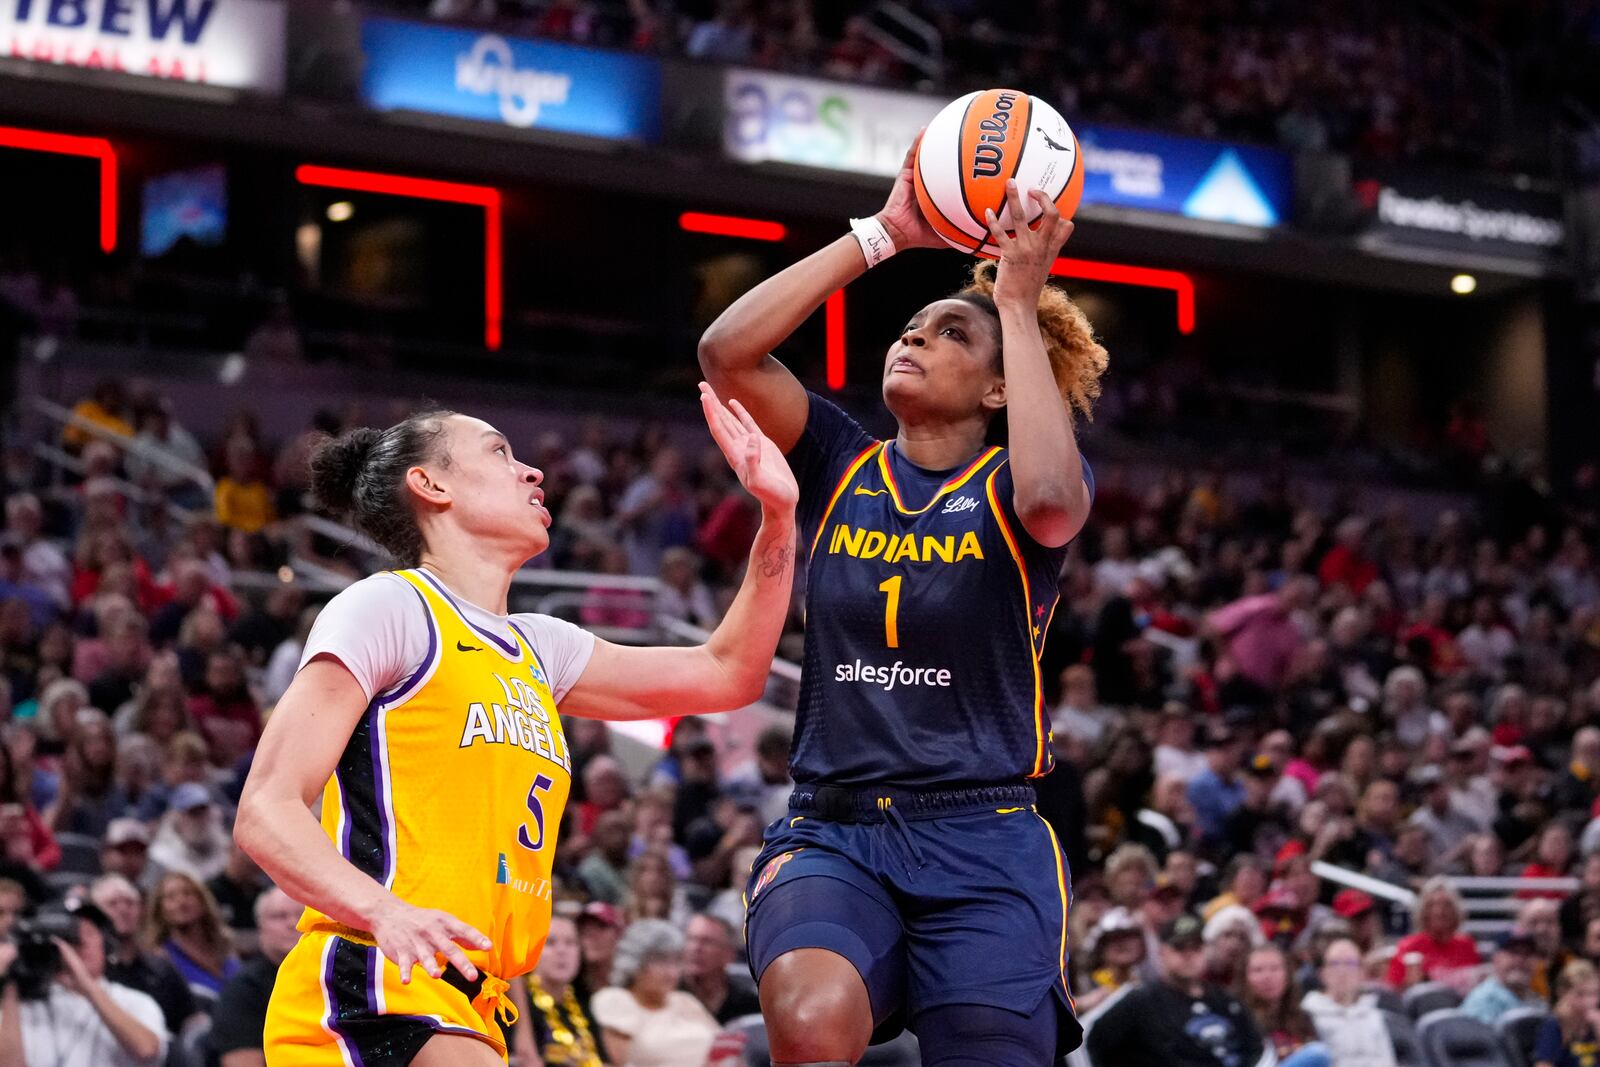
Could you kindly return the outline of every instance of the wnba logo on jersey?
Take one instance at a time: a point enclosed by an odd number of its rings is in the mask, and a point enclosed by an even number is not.
[[[760,875],[751,890],[749,898],[753,901],[761,891],[772,883],[783,866],[792,859],[798,850],[783,853],[775,857],[764,866]]]

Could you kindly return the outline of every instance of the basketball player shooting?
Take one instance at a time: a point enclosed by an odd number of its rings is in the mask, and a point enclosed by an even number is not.
[[[720,393],[739,399],[787,457],[800,486],[801,542],[809,546],[808,631],[791,769],[797,784],[787,816],[769,827],[748,888],[748,957],[758,981],[774,1065],[847,1064],[906,1025],[918,1035],[927,1067],[1047,1064],[1082,1040],[1065,976],[1069,874],[1055,833],[1034,811],[1033,779],[1053,766],[1038,665],[1067,545],[1088,518],[1094,483],[1074,439],[1073,415],[1089,415],[1107,359],[1082,311],[1046,280],[1072,227],[1046,194],[1006,186],[1009,219],[1025,219],[1024,196],[1041,210],[1038,224],[1009,234],[991,210],[984,217],[999,260],[978,265],[968,286],[913,313],[885,356],[881,394],[899,429],[893,440],[876,441],[833,403],[808,392],[770,353],[833,293],[900,249],[947,247],[918,209],[913,186],[914,145],[882,212],[739,298],[705,333],[698,352],[705,375]]]

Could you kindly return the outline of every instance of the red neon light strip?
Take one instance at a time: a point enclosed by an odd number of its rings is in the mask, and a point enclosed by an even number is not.
[[[110,141],[104,138],[88,137],[9,127],[0,127],[0,146],[45,153],[98,159],[100,166],[100,242],[103,252],[109,254],[116,249],[118,224],[118,162],[116,152]]]
[[[829,295],[825,303],[826,371],[827,386],[833,391],[844,389],[846,365],[845,334],[845,294],[842,288]]]
[[[780,223],[764,220],[695,212],[685,212],[680,216],[679,223],[683,231],[775,242],[784,240],[786,236],[786,227]]]
[[[1175,292],[1177,299],[1177,328],[1182,335],[1191,335],[1195,328],[1195,287],[1192,279],[1183,272],[1061,257],[1052,264],[1051,274],[1059,276],[1153,288],[1169,289]]]
[[[442,202],[467,204],[483,207],[485,212],[485,346],[491,350],[499,350],[502,341],[503,296],[502,198],[500,192],[493,187],[312,165],[301,165],[296,172],[297,180],[303,184],[361,192],[369,192]]]

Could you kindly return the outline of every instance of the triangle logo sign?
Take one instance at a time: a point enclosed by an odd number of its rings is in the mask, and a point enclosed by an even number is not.
[[[1276,211],[1233,149],[1225,149],[1183,204],[1183,214],[1192,218],[1264,227],[1273,226],[1280,221]]]

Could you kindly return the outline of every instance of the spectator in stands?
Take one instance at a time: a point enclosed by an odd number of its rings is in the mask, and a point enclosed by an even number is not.
[[[173,417],[166,402],[153,398],[138,406],[135,419],[137,428],[136,441],[150,450],[156,450],[200,473],[206,469],[206,456],[197,439]],[[181,468],[131,451],[123,462],[128,478],[138,485],[171,495],[186,502],[193,502],[191,493],[195,487],[190,475]]]
[[[617,947],[610,987],[596,992],[591,1001],[592,1012],[601,1029],[608,1061],[633,1067],[676,1067],[705,1061],[719,1025],[695,997],[678,989],[683,973],[684,936],[668,922],[645,918],[630,925]]]
[[[1238,775],[1242,754],[1242,741],[1224,726],[1212,726],[1207,739],[1207,767],[1190,782],[1187,788],[1189,802],[1194,811],[1196,824],[1203,842],[1214,847],[1224,844],[1228,818],[1244,800],[1244,787]]]
[[[259,475],[260,460],[254,443],[247,438],[236,437],[227,445],[227,473],[216,482],[214,502],[215,520],[225,528],[252,534],[261,531],[276,519],[272,491]]]
[[[1520,878],[1566,878],[1572,873],[1570,869],[1574,854],[1574,843],[1571,830],[1564,823],[1554,822],[1545,827],[1539,834],[1534,859],[1521,870]],[[1517,892],[1518,897],[1525,898],[1541,897],[1556,901],[1563,899],[1567,894],[1559,890],[1522,889]]]
[[[599,1028],[586,1007],[586,1001],[577,995],[573,983],[580,966],[579,934],[573,919],[559,912],[553,915],[535,972],[525,982],[513,985],[512,996],[521,1016],[513,1028],[515,1051],[512,1062],[517,1064],[529,1049],[545,1067],[567,1064],[577,1067],[601,1062]]]
[[[584,799],[577,807],[577,829],[580,834],[588,835],[595,832],[599,819],[604,813],[620,809],[629,797],[629,784],[619,762],[609,755],[597,755],[583,767],[582,777]]]
[[[613,905],[622,905],[627,891],[626,871],[632,832],[631,819],[625,810],[613,810],[601,816],[591,836],[592,849],[578,865],[577,874],[594,900]]]
[[[1224,891],[1205,905],[1201,917],[1208,920],[1223,908],[1236,904],[1251,908],[1267,890],[1268,882],[1263,862],[1255,854],[1241,854],[1232,857],[1224,871]]]
[[[1084,979],[1075,985],[1075,1002],[1081,1015],[1086,1015],[1105,1002],[1119,990],[1139,980],[1140,966],[1146,962],[1146,940],[1141,922],[1125,908],[1113,907],[1104,914],[1094,926],[1082,947],[1086,962],[1083,968]]]
[[[117,875],[136,885],[143,881],[147,867],[150,833],[147,826],[137,818],[123,817],[114,820],[109,824],[101,843],[100,862],[102,872],[108,875]]]
[[[1204,926],[1205,953],[1206,957],[1204,979],[1208,984],[1236,990],[1252,950],[1265,943],[1266,938],[1256,917],[1250,910],[1238,905],[1218,911]]]
[[[144,907],[142,895],[132,882],[118,874],[104,874],[93,882],[89,889],[89,899],[107,915],[112,929],[106,937],[106,975],[108,979],[148,995],[158,1003],[168,1032],[178,1035],[198,1009],[186,982],[169,959],[163,955],[146,950],[139,939]]]
[[[1555,986],[1555,999],[1551,1017],[1544,1021],[1537,1036],[1532,1058],[1534,1067],[1582,1067],[1593,1060],[1597,1043],[1600,1039],[1600,975],[1591,963],[1579,960],[1569,964],[1560,973]]]
[[[38,872],[48,872],[55,869],[61,858],[61,848],[34,805],[33,799],[22,791],[23,784],[18,775],[13,746],[0,744],[0,846],[6,860],[25,865]],[[13,737],[30,736],[13,733]]]
[[[28,907],[28,898],[26,890],[18,883],[9,879],[0,878],[0,942],[9,941],[12,930],[20,916]]]
[[[129,410],[125,391],[121,382],[113,377],[100,380],[88,396],[78,401],[70,411],[75,420],[85,420],[95,428],[124,437],[133,437],[135,430],[129,422]],[[75,422],[65,427],[62,434],[62,444],[73,453],[80,452],[88,442],[95,439],[95,433]]]
[[[249,690],[244,664],[235,649],[227,648],[211,652],[207,657],[203,687],[189,699],[187,710],[196,727],[209,744],[212,763],[221,766],[231,766],[242,756],[253,748],[260,737],[262,722],[259,709]]]
[[[1279,690],[1287,678],[1290,666],[1304,639],[1297,616],[1310,604],[1316,593],[1315,581],[1298,575],[1276,593],[1264,593],[1243,598],[1213,612],[1207,619],[1207,625],[1223,643],[1229,660],[1241,678],[1255,688],[1248,694],[1255,702]]]
[[[760,1002],[753,988],[730,982],[729,969],[736,959],[737,941],[733,929],[725,920],[703,913],[689,919],[685,929],[682,988],[693,995],[721,1026],[735,1019],[761,1012]]]
[[[1531,989],[1540,998],[1546,1001],[1550,997],[1555,978],[1573,955],[1563,944],[1558,907],[1555,901],[1547,897],[1529,899],[1518,910],[1515,924],[1517,929],[1527,934],[1534,943],[1534,956]]]
[[[1188,783],[1176,774],[1158,777],[1151,792],[1149,805],[1136,814],[1136,824],[1131,830],[1130,839],[1148,848],[1158,863],[1164,863],[1170,851],[1186,847],[1194,840],[1194,812],[1188,798]]]
[[[629,922],[647,918],[669,920],[680,928],[690,913],[665,852],[650,849],[631,861],[628,868],[623,912]]]
[[[151,846],[150,859],[159,870],[183,875],[198,882],[208,881],[221,873],[227,864],[232,842],[209,791],[197,782],[185,782],[172,791],[170,806],[162,819]]]
[[[1321,990],[1307,994],[1302,1005],[1311,1017],[1321,1041],[1329,1050],[1333,1067],[1397,1067],[1394,1047],[1375,994],[1363,993],[1363,965],[1361,951],[1352,940],[1337,940],[1328,946],[1323,955],[1320,971]]]
[[[1087,1033],[1087,1047],[1092,1062],[1103,1064],[1163,1064],[1169,1067],[1241,1067],[1272,1062],[1272,1047],[1264,1041],[1248,1009],[1229,993],[1204,985],[1203,925],[1193,916],[1181,915],[1161,930],[1161,980],[1136,986],[1108,1007]],[[1202,1015],[1206,1020],[1204,1027],[1194,1028],[1191,1021]]]
[[[235,931],[255,929],[256,904],[261,894],[270,887],[264,874],[254,860],[236,843],[231,843],[226,864],[221,872],[206,882],[206,886],[218,904],[219,911],[226,926]]]
[[[231,938],[223,923],[215,901],[201,882],[187,874],[170,872],[161,877],[151,894],[145,917],[143,937],[146,943],[158,948],[177,968],[198,1001],[208,1006],[216,1000],[225,982],[238,972],[239,962],[233,951]]]
[[[1588,925],[1593,920],[1600,917],[1600,851],[1588,851],[1579,872],[1580,883],[1577,891],[1564,899],[1559,908],[1559,919],[1562,939],[1568,943],[1576,943],[1583,938]]]
[[[1363,891],[1352,888],[1344,888],[1336,894],[1332,903],[1332,910],[1335,916],[1345,924],[1348,938],[1354,941],[1365,955],[1377,947],[1382,938],[1382,916],[1373,897]]]
[[[23,584],[42,589],[62,610],[70,606],[69,590],[72,579],[72,567],[67,557],[57,545],[43,535],[44,512],[39,499],[31,493],[17,493],[7,497],[5,503],[6,528],[4,534],[4,542],[20,551],[20,573],[18,578]]]
[[[6,981],[0,997],[0,1063],[22,1067],[154,1067],[162,1061],[169,1040],[159,1007],[149,996],[105,978],[105,938],[111,924],[95,906],[82,903],[70,912],[75,920],[70,934],[58,942],[63,971],[47,988],[20,998],[17,982]],[[18,953],[15,944],[0,944],[0,978],[12,969]]]
[[[691,545],[695,532],[693,498],[685,474],[682,454],[673,446],[664,446],[652,458],[649,471],[630,483],[618,503],[616,521],[623,534],[630,574],[658,574],[664,552],[670,547]]]
[[[574,987],[582,1004],[589,1005],[592,994],[610,983],[611,970],[624,925],[616,906],[596,901],[585,905],[575,921],[579,938],[582,961],[580,970],[574,981]]]
[[[1260,945],[1249,953],[1236,994],[1252,1015],[1258,1030],[1275,1050],[1280,1067],[1329,1067],[1331,1057],[1326,1045],[1321,1044],[1314,1024],[1301,1005],[1302,995],[1289,968],[1289,961],[1282,949],[1275,945]]]
[[[96,709],[84,709],[78,713],[75,730],[69,740],[62,761],[61,791],[45,818],[52,831],[97,837],[103,835],[113,819],[128,813],[128,807],[116,784],[116,743],[109,719]]]
[[[252,911],[252,925],[259,930],[260,954],[249,961],[223,986],[212,1013],[213,1023],[206,1044],[220,1059],[220,1067],[265,1067],[266,1062],[263,1049],[265,1020],[279,965],[298,940],[297,922],[303,909],[281,890],[273,886],[255,900]]]
[[[1475,970],[1482,962],[1473,938],[1461,932],[1464,911],[1460,898],[1446,879],[1435,878],[1424,885],[1418,895],[1414,916],[1416,932],[1399,940],[1387,971],[1387,983],[1394,988],[1403,989],[1423,981],[1444,981],[1464,992],[1476,978]]]
[[[752,763],[731,774],[723,787],[724,793],[758,812],[763,825],[782,816],[787,809],[788,798],[795,785],[789,773],[788,762],[793,740],[793,726],[776,723],[763,729],[755,738]]]
[[[1452,799],[1451,789],[1442,769],[1437,764],[1429,763],[1418,768],[1411,776],[1413,783],[1423,790],[1424,802],[1412,815],[1410,822],[1426,831],[1431,857],[1453,857],[1479,829],[1471,819],[1456,809]]]
[[[701,628],[714,628],[720,617],[709,588],[700,578],[697,572],[698,561],[693,551],[685,546],[675,546],[663,552],[658,576],[662,584],[656,605],[657,615],[690,623]]]
[[[1491,972],[1466,995],[1459,1010],[1464,1014],[1492,1026],[1506,1013],[1521,1007],[1545,1007],[1544,1001],[1532,992],[1532,985],[1536,948],[1533,937],[1524,931],[1514,928],[1499,935],[1491,962]]]

